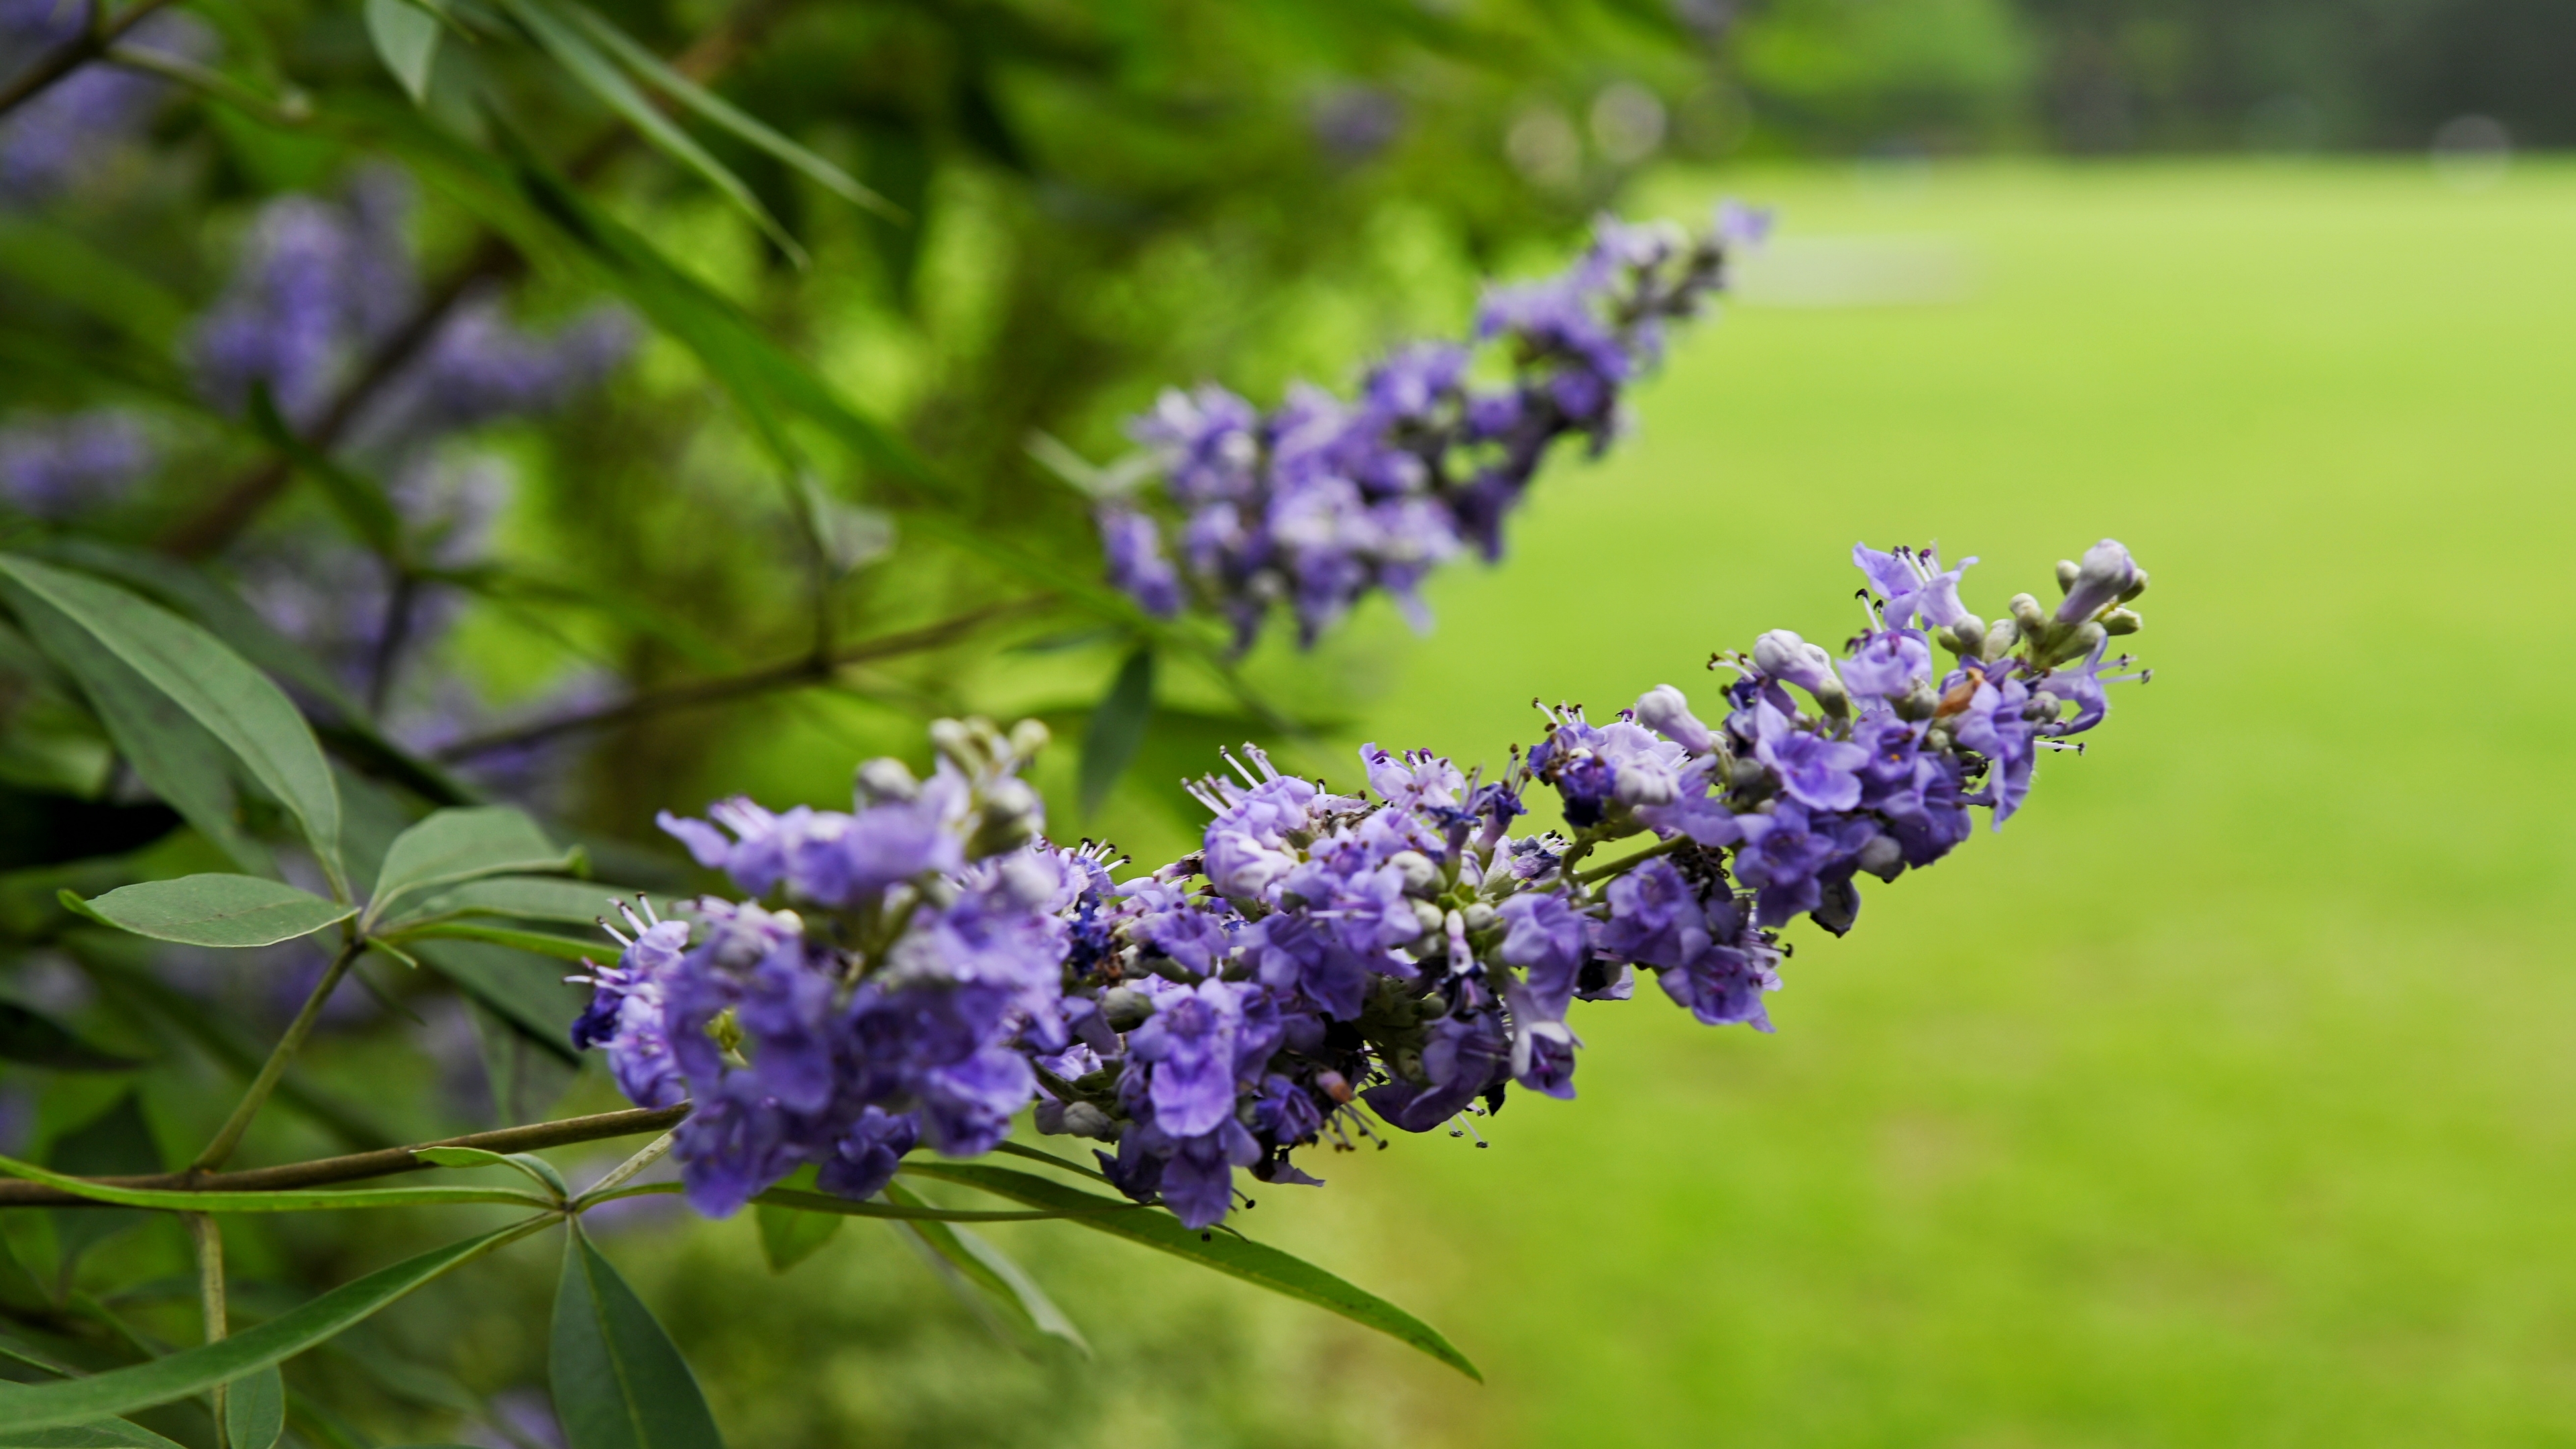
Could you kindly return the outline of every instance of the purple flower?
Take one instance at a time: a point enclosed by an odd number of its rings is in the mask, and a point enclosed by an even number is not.
[[[153,449],[133,417],[110,408],[53,418],[29,418],[0,429],[0,499],[38,517],[57,518],[121,497],[153,464]]]
[[[1708,947],[1709,935],[1707,914],[1698,893],[1668,859],[1656,858],[1614,879],[1605,893],[1610,913],[1599,934],[1600,948],[1616,958],[1653,966],[1674,966],[1693,958]]]
[[[1778,775],[1784,794],[1818,810],[1848,810],[1858,803],[1861,786],[1856,772],[1868,759],[1867,749],[1797,727],[1765,700],[1755,705],[1756,756]]]
[[[1417,1083],[1400,1078],[1362,1093],[1367,1105],[1390,1124],[1409,1132],[1426,1132],[1438,1127],[1509,1076],[1511,1043],[1498,1011],[1489,1008],[1441,1017],[1431,1025],[1421,1055],[1427,1082]]]
[[[1665,683],[1641,696],[1634,709],[1638,722],[1696,754],[1709,754],[1715,747],[1714,737],[1705,725],[1692,714],[1684,693]]]
[[[1775,927],[1819,906],[1823,898],[1819,874],[1839,855],[1839,844],[1831,819],[1818,819],[1794,801],[1780,801],[1767,813],[1739,816],[1746,842],[1735,859],[1735,873],[1742,882],[1755,888],[1759,924]]]
[[[1153,1016],[1128,1037],[1131,1057],[1148,1066],[1151,1098],[1158,1126],[1175,1137],[1195,1137],[1211,1131],[1233,1112],[1235,1101],[1235,1039],[1242,1018],[1238,985],[1212,980],[1193,988],[1175,989],[1160,1000]]]
[[[2054,616],[2058,622],[2071,624],[2089,620],[2144,583],[2146,578],[2122,543],[2105,538],[2086,550],[2074,579]]]
[[[916,1146],[920,1135],[918,1122],[909,1115],[889,1113],[872,1104],[862,1109],[818,1171],[816,1184],[825,1191],[862,1201],[875,1196],[892,1180],[902,1157]]]
[[[1915,630],[1891,629],[1871,632],[1863,637],[1857,650],[1839,665],[1842,680],[1852,695],[1861,698],[1902,699],[1920,682],[1928,682],[1933,677],[1932,658],[1928,642]]]
[[[1919,614],[1925,628],[1945,628],[1968,616],[1957,594],[1963,569],[1979,561],[1974,557],[1966,558],[1956,570],[1940,571],[1937,550],[1928,547],[1918,553],[1904,547],[1882,553],[1856,542],[1852,561],[1866,573],[1873,588],[1887,601],[1886,618],[1891,627],[1905,627]]]
[[[1107,507],[1100,510],[1098,522],[1109,564],[1111,583],[1136,599],[1141,608],[1160,618],[1177,614],[1184,603],[1180,576],[1163,550],[1161,530],[1152,518],[1131,508]]]
[[[1561,1019],[1573,995],[1577,975],[1588,956],[1587,943],[1591,922],[1576,911],[1561,894],[1523,891],[1504,900],[1497,911],[1507,929],[1498,953],[1502,960],[1526,970],[1526,998],[1542,1019]]]

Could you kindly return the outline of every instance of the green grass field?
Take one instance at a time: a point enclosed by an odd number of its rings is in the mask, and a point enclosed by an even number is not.
[[[1562,465],[1542,482],[1501,569],[1458,568],[1432,589],[1441,627],[1419,644],[1378,616],[1347,643],[1387,684],[1364,708],[1366,738],[1492,760],[1532,733],[1532,693],[1613,709],[1659,681],[1706,689],[1702,660],[1776,625],[1838,640],[1858,622],[1849,544],[1929,539],[1982,557],[1967,594],[1988,615],[2102,533],[2124,538],[2155,574],[2141,645],[2159,677],[2121,693],[2088,758],[2048,757],[2027,813],[1931,872],[1870,891],[1858,931],[1838,942],[1802,925],[1772,1037],[1697,1028],[1658,996],[1582,1010],[1578,1102],[1513,1101],[1483,1152],[1439,1136],[1321,1165],[1329,1191],[1274,1194],[1248,1222],[1422,1311],[1483,1364],[1483,1389],[1357,1335],[1331,1341],[1319,1392],[1379,1395],[1389,1438],[1410,1444],[2091,1445],[2566,1443],[2576,1429],[2576,970],[2568,946],[2575,839],[2566,548],[2576,505],[2576,169],[2528,164],[2485,193],[2447,191],[2421,164],[2236,164],[1731,176],[1728,188],[1784,208],[1775,293],[1904,294],[1875,305],[1742,307],[1690,339],[1640,403],[1641,436],[1599,466]],[[1676,214],[1709,191],[1676,183],[1657,199]]]

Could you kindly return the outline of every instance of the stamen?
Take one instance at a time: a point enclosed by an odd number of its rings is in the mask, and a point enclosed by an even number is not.
[[[609,924],[605,917],[599,917],[595,919],[597,925],[620,944],[622,948],[631,948],[633,944],[632,940],[622,934],[614,927]]]

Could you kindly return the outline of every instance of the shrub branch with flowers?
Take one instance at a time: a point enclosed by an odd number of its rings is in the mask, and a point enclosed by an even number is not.
[[[47,1139],[0,1175],[0,1437],[16,1442],[234,1449],[366,1444],[312,1353],[422,1289],[535,1235],[565,1229],[543,1375],[567,1449],[715,1449],[723,1435],[686,1359],[584,1225],[615,1204],[676,1195],[709,1219],[751,1211],[780,1272],[852,1216],[892,1223],[992,1322],[1081,1346],[1070,1315],[968,1224],[1048,1219],[1109,1235],[1340,1313],[1474,1376],[1461,1350],[1403,1308],[1242,1232],[1252,1186],[1317,1185],[1334,1153],[1428,1131],[1475,1137],[1512,1096],[1574,1097],[1582,1002],[1659,992],[1703,1023],[1767,1029],[1795,918],[1851,930],[1863,888],[1930,865],[2023,806],[2039,759],[2102,722],[2147,575],[2112,540],[2060,566],[2054,604],[2028,593],[1981,619],[1934,550],[1856,548],[1868,619],[1838,653],[1778,630],[1604,716],[1547,705],[1528,745],[1486,766],[1365,745],[1350,789],[1280,771],[1254,743],[1187,788],[1207,814],[1192,852],[1152,867],[1055,831],[1027,773],[1049,730],[933,706],[929,689],[867,694],[929,725],[930,768],[869,760],[847,811],[729,799],[659,827],[734,892],[690,896],[679,855],[573,826],[557,804],[580,745],[672,715],[794,690],[868,691],[858,667],[990,653],[1010,626],[1109,643],[1123,660],[1085,731],[1083,796],[1117,785],[1153,712],[1157,661],[1198,669],[1244,704],[1249,733],[1288,723],[1240,670],[1279,613],[1308,647],[1378,594],[1427,629],[1421,584],[1456,558],[1501,559],[1507,520],[1564,441],[1606,451],[1674,327],[1708,313],[1771,218],[1728,204],[1702,232],[1604,217],[1561,275],[1488,289],[1465,338],[1390,348],[1346,397],[1298,384],[1267,410],[1213,383],[1170,392],[1126,429],[1138,451],[1098,468],[1003,405],[1027,380],[988,358],[984,407],[1065,483],[1035,492],[965,446],[936,457],[842,397],[764,318],[628,222],[673,178],[692,178],[782,273],[809,259],[772,204],[782,175],[898,229],[946,195],[902,160],[964,112],[979,156],[1052,202],[1099,177],[1014,143],[985,89],[895,126],[910,80],[853,97],[845,74],[923,36],[758,0],[661,49],[569,0],[367,4],[302,25],[251,7],[0,3],[0,406],[0,969],[0,1108],[33,1075]],[[637,589],[586,583],[568,558],[514,566],[497,543],[536,436],[558,436],[556,498],[603,538],[625,517],[583,491],[604,438],[638,434],[659,489],[700,467],[757,478],[771,511],[685,497],[682,560],[620,536]],[[375,1062],[356,1101],[312,1069],[350,1013],[354,982],[394,1021],[422,1004],[471,1021],[493,1127],[466,1134]],[[707,88],[796,24],[827,73],[808,130],[866,129],[897,202]],[[616,678],[591,656],[503,711],[455,666],[464,623],[511,613],[555,635],[621,637],[641,665]],[[134,1307],[158,1274],[100,1275],[107,1221],[184,1227],[189,1292]],[[1090,36],[1013,62],[1081,76],[1189,75],[1189,64],[1123,62],[1138,36]],[[444,1240],[360,1273],[381,1239],[262,1234],[253,1219],[438,1225]],[[652,337],[692,379],[568,442]],[[730,547],[768,591],[709,602],[722,642],[668,608]],[[1213,133],[1198,149],[1205,198],[1232,196],[1251,149]],[[1462,208],[1506,195],[1492,233],[1568,223],[1469,175]],[[583,1062],[632,1107],[557,1116]],[[204,1143],[175,1171],[135,1080]],[[531,1443],[496,1406],[460,1388],[438,1412]],[[552,1150],[640,1139],[616,1166],[569,1175]],[[553,136],[564,89],[614,122],[590,136]],[[237,1291],[244,1238],[294,1291]],[[1181,217],[1159,178],[1102,214]],[[603,206],[600,177],[649,159],[665,169]],[[235,1014],[208,981],[250,982],[275,1010]],[[120,245],[172,236],[171,255],[128,266]],[[885,595],[959,605],[881,619]],[[1025,302],[1100,289],[1081,284],[1003,288]],[[918,239],[877,240],[890,265],[916,266]],[[222,223],[166,226],[169,197]]]

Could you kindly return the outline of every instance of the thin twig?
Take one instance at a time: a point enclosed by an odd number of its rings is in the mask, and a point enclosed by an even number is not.
[[[220,1168],[235,1149],[313,1027],[334,990],[365,947],[364,938],[352,936],[333,957],[322,976],[223,1126],[191,1165],[191,1172],[212,1172]]]
[[[0,116],[4,116],[91,61],[103,55],[111,44],[142,20],[167,5],[171,0],[137,0],[115,16],[84,27],[81,33],[62,43],[0,90]]]
[[[455,742],[433,752],[433,759],[448,763],[549,740],[568,733],[613,726],[674,709],[708,705],[779,690],[826,683],[838,667],[940,647],[999,619],[1035,611],[1054,603],[1053,595],[1039,594],[980,608],[933,624],[852,644],[823,657],[807,656],[739,674],[646,693],[614,705]]]
[[[504,1154],[665,1131],[689,1115],[690,1104],[670,1108],[626,1110],[489,1131],[426,1143],[263,1168],[207,1175],[186,1172],[131,1176],[104,1176],[85,1180],[111,1186],[212,1192],[277,1190],[325,1186],[435,1167],[414,1155],[421,1147],[470,1146]],[[117,1207],[30,1181],[0,1180],[0,1207],[47,1206]]]

